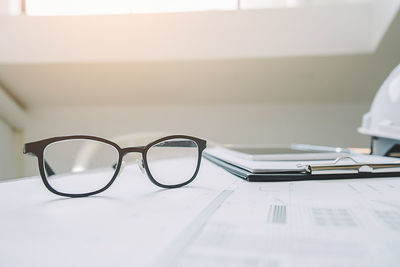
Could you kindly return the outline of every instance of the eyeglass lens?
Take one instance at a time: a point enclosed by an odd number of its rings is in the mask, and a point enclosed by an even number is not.
[[[196,171],[198,163],[199,151],[197,144],[194,141],[186,139],[171,139],[157,143],[147,150],[147,162],[149,170],[153,178],[159,183],[163,185],[175,185],[183,183],[191,179],[194,175]]]
[[[44,165],[46,178],[51,187],[57,191],[62,193],[73,194],[83,194],[93,192],[104,188],[111,180],[115,173],[115,168],[119,159],[119,152],[115,147],[106,143],[93,140],[83,139],[71,139],[52,143],[45,148],[44,155]]]

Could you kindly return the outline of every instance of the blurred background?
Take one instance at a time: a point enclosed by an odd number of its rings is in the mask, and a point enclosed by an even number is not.
[[[22,147],[25,142],[56,136],[75,134],[88,134],[108,138],[113,138],[131,134],[160,132],[191,135],[220,143],[271,144],[306,143],[321,145],[352,147],[368,147],[370,139],[357,133],[363,113],[367,112],[377,90],[393,68],[400,63],[400,29],[399,0],[169,0],[0,0],[0,179],[37,175],[36,159],[22,155]]]

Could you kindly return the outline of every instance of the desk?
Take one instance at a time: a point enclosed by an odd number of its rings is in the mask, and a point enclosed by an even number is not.
[[[0,266],[191,266],[269,266],[400,266],[400,178],[352,180],[311,181],[276,183],[248,183],[233,176],[205,160],[198,176],[192,184],[183,188],[167,190],[157,188],[134,166],[126,167],[111,187],[100,195],[87,198],[72,199],[56,196],[47,191],[39,178],[35,177],[0,183]]]

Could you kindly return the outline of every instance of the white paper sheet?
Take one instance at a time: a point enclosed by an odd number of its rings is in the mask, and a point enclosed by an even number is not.
[[[196,235],[183,247],[179,254],[169,257],[168,266],[209,266],[233,266],[237,267],[264,266],[305,266],[400,266],[400,180],[396,178],[385,178],[387,179],[355,180],[286,182],[282,183],[254,183],[242,182],[198,231]]]
[[[205,160],[202,165],[197,178],[188,186],[178,189],[166,190],[153,185],[147,177],[140,172],[137,166],[127,166],[109,189],[103,193],[96,196],[75,199],[60,197],[49,192],[38,177],[17,181],[0,183],[0,266],[4,267],[41,266],[145,266],[167,247],[186,226],[191,223],[201,210],[223,190],[237,180]]]
[[[37,177],[13,182],[0,183],[0,266],[191,266],[247,266],[267,266],[271,267],[290,266],[400,266],[400,178],[264,183],[250,183],[235,177],[205,160],[194,183],[181,189],[167,190],[157,188],[134,166],[125,168],[110,189],[100,195],[87,198],[72,199],[55,196],[49,192]]]

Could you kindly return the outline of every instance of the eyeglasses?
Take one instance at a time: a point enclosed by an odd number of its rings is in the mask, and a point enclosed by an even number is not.
[[[177,188],[185,185],[193,181],[199,170],[202,152],[206,147],[206,141],[198,138],[182,135],[176,135],[164,137],[144,146],[122,148],[113,142],[99,137],[81,135],[50,138],[25,144],[23,153],[37,156],[40,174],[47,189],[58,195],[69,197],[84,197],[100,193],[110,187],[116,178],[121,168],[124,156],[130,153],[140,153],[143,158],[139,162],[139,167],[144,170],[153,184],[163,188]]]

